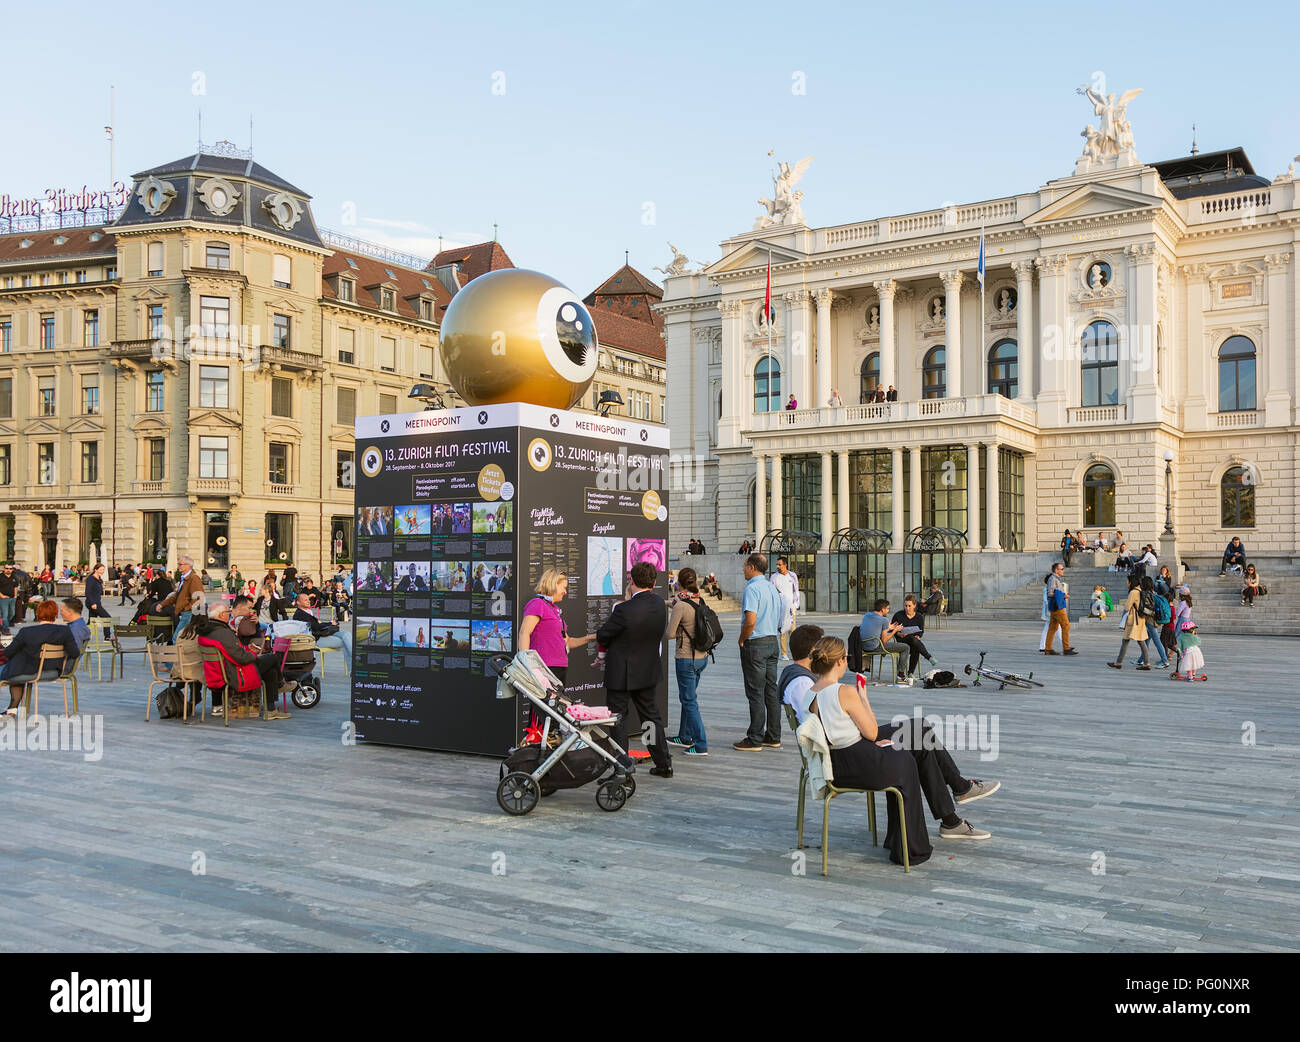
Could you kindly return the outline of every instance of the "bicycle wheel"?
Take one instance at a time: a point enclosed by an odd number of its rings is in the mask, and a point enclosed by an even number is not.
[[[1043,686],[1013,674],[1009,674],[1003,678],[1003,682],[1007,685],[1023,689],[1031,689],[1036,686]]]

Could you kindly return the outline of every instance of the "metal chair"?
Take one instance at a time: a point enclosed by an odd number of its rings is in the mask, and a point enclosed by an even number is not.
[[[889,659],[893,668],[893,682],[897,685],[899,676],[898,663],[898,655],[887,650],[878,638],[870,645],[864,643],[863,648],[864,671],[868,676],[872,676],[873,659]],[[875,679],[881,679],[881,661],[875,661]]]
[[[176,625],[177,619],[169,615],[160,615],[150,614],[146,620],[149,635],[147,639],[151,642],[164,643],[170,643]]]
[[[320,656],[320,671],[322,680],[326,674],[325,661],[325,656],[329,653],[340,653],[345,676],[350,674],[350,663],[347,655],[342,655],[343,649],[331,647],[324,647],[317,645],[315,649]]]
[[[880,790],[857,788],[846,788],[827,783],[826,793],[823,797],[822,858],[822,875],[828,877],[829,833],[829,811],[830,801],[837,796],[853,793],[868,794],[868,819],[874,846],[878,845],[875,799],[876,792],[885,792],[887,800],[892,795],[897,798],[900,822],[904,867],[906,873],[910,873],[910,859],[908,850],[903,795],[895,786]],[[800,755],[801,769],[799,784],[797,831],[797,849],[804,849],[803,838],[806,798],[810,772],[806,755],[796,739],[795,743]],[[797,732],[798,722],[793,708],[786,704],[785,709],[790,730]]]
[[[178,651],[178,659],[176,668],[173,672],[174,679],[186,686],[186,696],[183,700],[182,721],[187,722],[193,715],[190,710],[190,700],[188,696],[190,690],[196,690],[195,707],[199,713],[201,723],[206,720],[207,689],[204,680],[203,660],[197,638],[179,639],[173,647]]]
[[[64,646],[56,644],[41,644],[40,649],[37,670],[31,677],[20,677],[11,682],[25,682],[24,695],[24,704],[32,716],[39,715],[39,687],[41,683],[59,683],[63,691],[65,716],[69,716],[68,699],[68,683],[71,679],[73,686],[73,708],[77,710],[77,691],[75,677],[69,676],[67,657]],[[47,665],[56,667],[53,675],[47,676]],[[75,659],[70,666],[75,671]]]
[[[114,679],[116,672],[116,659],[122,654],[115,637],[106,636],[106,631],[117,629],[111,622],[107,623],[101,618],[93,618],[88,621],[90,636],[79,657],[78,665],[84,661],[87,678],[91,677],[97,668],[99,681],[103,681],[102,670],[102,660],[105,654],[110,658],[110,683]]]
[[[203,645],[198,645],[203,663],[212,663],[217,664],[226,683],[224,689],[224,705],[223,714],[224,726],[228,727],[235,696],[253,691],[251,687],[243,691],[238,690],[235,682],[238,674],[230,669],[228,660],[215,648]],[[265,717],[267,692],[264,684],[260,684],[256,690],[259,692],[263,718]]]
[[[114,628],[114,642],[116,646],[120,669],[120,676],[124,679],[125,654],[140,654],[147,659],[149,652],[150,628],[143,624],[117,624]],[[122,640],[140,638],[145,642],[139,647],[123,647]]]
[[[180,649],[174,646],[153,643],[146,645],[146,654],[153,678],[148,690],[145,721],[149,721],[156,687],[170,687],[176,680],[174,672],[179,661]]]

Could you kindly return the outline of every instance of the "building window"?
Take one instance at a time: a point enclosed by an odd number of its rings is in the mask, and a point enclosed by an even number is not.
[[[666,423],[666,396],[660,395],[659,398],[659,423]]]
[[[383,289],[381,292],[381,309],[390,312],[395,310],[395,295],[393,291],[388,289]]]
[[[13,347],[13,329],[11,316],[0,316],[0,353],[7,353],[12,351]]]
[[[43,313],[40,317],[40,345],[43,350],[55,350],[55,316],[51,313]]]
[[[199,371],[200,407],[224,409],[229,408],[229,371],[228,367],[201,365]]]
[[[354,488],[354,450],[338,450],[336,454],[336,483],[338,488]]]
[[[293,559],[294,514],[266,514],[264,526],[266,541],[266,562],[284,565],[292,564]]]
[[[999,532],[1002,545],[1005,550],[1015,552],[1024,551],[1025,511],[1024,457],[1020,454],[1001,447],[998,454],[999,480]]]
[[[821,471],[820,458],[814,454],[785,455],[781,458],[782,508],[781,527],[797,531],[821,533]]]
[[[380,393],[378,413],[382,415],[397,413],[397,396],[390,394]]]
[[[228,437],[202,436],[199,439],[199,478],[228,478]]]
[[[339,346],[338,353],[339,361],[344,364],[355,364],[355,331],[348,329],[339,329]]]
[[[22,278],[22,286],[25,288],[31,287],[33,284],[31,275],[23,275]]]
[[[95,310],[88,310],[83,313],[84,347],[95,347],[99,345],[99,312]]]
[[[292,265],[291,259],[288,255],[276,254],[273,257],[273,284],[280,288],[290,288]]]
[[[230,268],[231,252],[229,245],[221,243],[207,243],[206,252],[205,267],[210,268],[227,270]]]
[[[860,370],[860,403],[865,404],[871,400],[879,386],[880,370],[880,357],[879,352],[872,352],[864,358]]]
[[[355,302],[355,284],[353,279],[340,278],[339,283],[339,300],[345,302]]]
[[[1225,528],[1255,527],[1255,484],[1251,469],[1243,467],[1232,467],[1225,472],[1221,480],[1221,526]]]
[[[82,377],[82,413],[89,415],[97,415],[100,411],[98,375]]]
[[[380,337],[378,341],[378,364],[381,369],[391,372],[395,370],[396,340],[390,337]]]
[[[155,340],[160,339],[164,336],[163,313],[163,305],[150,305],[147,310],[147,316],[148,338]]]
[[[1083,523],[1085,528],[1100,526],[1107,527],[1115,525],[1115,481],[1113,472],[1110,467],[1104,464],[1094,464],[1085,471],[1083,487],[1084,499]]]
[[[0,378],[0,418],[8,419],[13,417],[13,377]]]
[[[200,296],[200,336],[227,339],[229,335],[230,309],[228,298]]]
[[[147,250],[147,267],[148,275],[154,277],[163,275],[163,244],[160,242],[149,243]]]
[[[433,317],[432,312],[432,302],[428,300],[420,300],[420,306],[421,320],[427,322],[431,322]]]
[[[754,411],[759,413],[778,411],[782,408],[780,384],[780,363],[774,358],[766,356],[756,364],[754,372]]]
[[[166,440],[161,438],[148,439],[148,481],[163,481],[166,477]]]
[[[160,412],[164,410],[165,403],[164,384],[165,377],[163,371],[150,371],[146,375],[146,412]]]
[[[55,481],[55,445],[51,442],[38,443],[38,468],[37,479],[39,485],[53,485]]]
[[[7,444],[0,445],[0,485],[10,485],[12,478],[12,467],[11,446]]]
[[[290,347],[290,319],[288,315],[278,314],[273,314],[273,345],[279,347],[286,348]]]
[[[935,346],[925,355],[922,370],[922,387],[924,399],[938,399],[946,396],[946,351],[943,345]]]
[[[967,532],[967,491],[968,487],[967,450],[963,445],[922,449],[922,525]]]
[[[336,403],[336,423],[348,426],[354,426],[356,417],[356,389],[349,387],[338,387]]]
[[[143,512],[143,540],[142,559],[146,562],[161,562],[166,560],[167,552],[167,514],[163,511]]]
[[[87,270],[78,270],[75,274],[75,280],[78,284],[82,284],[88,282],[88,274]]]
[[[99,478],[99,443],[92,441],[82,442],[81,461],[81,482],[87,484],[92,484],[97,482]]]
[[[271,383],[271,415],[286,417],[292,417],[292,396],[293,382],[290,378],[273,377]]]
[[[1016,341],[1007,339],[998,342],[991,348],[988,358],[988,393],[1001,395],[1007,398],[1016,398],[1018,383],[1018,351]]]
[[[1218,357],[1219,379],[1219,412],[1252,411],[1257,408],[1256,385],[1256,349],[1254,343],[1247,337],[1236,335],[1227,339],[1219,349]]]
[[[271,484],[280,485],[287,485],[289,481],[289,446],[285,443],[272,442],[269,446],[269,458],[268,479]]]
[[[54,376],[39,376],[38,381],[38,415],[45,417],[52,417],[56,415],[56,385]]]
[[[106,268],[105,274],[105,278],[110,281],[117,279],[117,270],[115,265],[111,265]]]
[[[1118,331],[1109,321],[1098,321],[1090,324],[1085,330],[1081,338],[1082,376],[1082,388],[1081,405],[1085,407],[1118,404]]]
[[[856,451],[850,454],[850,526],[860,529],[890,531],[892,527],[892,455],[889,450]]]

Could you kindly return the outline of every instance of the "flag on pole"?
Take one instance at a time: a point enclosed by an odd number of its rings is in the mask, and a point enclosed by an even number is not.
[[[765,296],[764,313],[766,322],[771,325],[771,275],[772,259],[770,247],[769,252]]]
[[[982,291],[985,285],[985,241],[984,228],[982,223],[979,243],[978,266],[978,281]]]

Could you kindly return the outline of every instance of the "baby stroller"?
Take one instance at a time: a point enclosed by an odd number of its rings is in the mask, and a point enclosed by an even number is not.
[[[597,780],[596,803],[603,811],[619,811],[636,788],[633,769],[619,761],[627,755],[610,737],[607,729],[618,722],[619,716],[602,707],[590,707],[564,697],[563,686],[533,650],[522,650],[512,658],[498,654],[490,660],[498,676],[497,698],[508,698],[517,693],[534,706],[533,721],[519,745],[511,749],[501,766],[496,801],[510,815],[526,815],[535,808],[541,797],[561,789],[576,788]]]
[[[272,650],[278,656],[282,656],[281,668],[284,681],[297,681],[298,686],[289,693],[295,707],[303,709],[314,708],[321,699],[320,683],[313,675],[316,647],[314,638],[308,633],[282,633],[272,636]],[[284,622],[275,625],[284,627]]]

